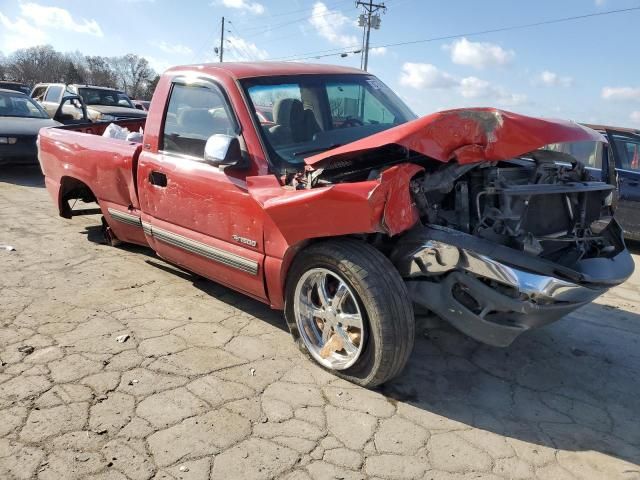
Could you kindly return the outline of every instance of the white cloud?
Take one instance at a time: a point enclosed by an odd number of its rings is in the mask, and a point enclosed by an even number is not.
[[[510,93],[502,86],[494,85],[487,81],[474,76],[467,77],[460,79],[430,64],[406,62],[403,66],[399,81],[402,86],[409,87],[417,90],[434,89],[445,89],[454,90],[465,99],[470,100],[476,99],[504,106],[516,106],[527,102],[527,96],[523,94]]]
[[[399,81],[401,85],[410,87],[416,89],[442,89],[451,88],[457,85],[458,81],[451,75],[438,69],[437,67],[431,64],[405,62],[402,67],[402,72]]]
[[[595,0],[595,5],[598,6],[604,6],[606,4],[606,0]]]
[[[492,66],[501,66],[509,64],[515,56],[514,50],[506,50],[499,46],[494,44],[483,42],[475,42],[469,41],[465,38],[463,38],[443,47],[451,52],[451,60],[456,64],[470,66],[480,69]]]
[[[74,19],[70,12],[62,8],[45,6],[34,3],[21,3],[20,8],[20,15],[14,21],[0,12],[0,45],[2,49],[8,52],[43,44],[49,41],[47,30],[62,30],[101,37],[104,35],[100,26],[95,20]]]
[[[253,2],[245,0],[221,0],[221,4],[226,7],[240,10],[248,12],[254,14],[259,15],[265,13],[265,7],[261,4],[257,2]]]
[[[161,73],[175,65],[163,58],[159,58],[149,55],[144,55],[144,58],[148,61],[150,66],[158,73]]]
[[[47,35],[40,29],[27,22],[24,18],[18,18],[13,22],[6,16],[0,13],[0,25],[4,33],[0,34],[2,49],[8,52],[11,52],[22,48],[26,48],[41,44],[46,43]]]
[[[46,6],[34,3],[20,4],[21,16],[28,20],[38,27],[63,30],[93,35],[99,37],[103,37],[103,33],[101,28],[95,20],[89,20],[85,19],[75,20],[69,11],[62,8]]]
[[[640,101],[640,87],[604,87],[601,94],[603,99],[617,101],[615,100],[626,101],[632,100],[636,101]]]
[[[316,2],[313,7],[312,13],[309,18],[309,22],[320,36],[332,43],[344,47],[351,47],[359,44],[357,37],[344,32],[344,28],[348,26],[353,26],[353,20],[343,14],[338,10],[329,10],[323,2]]]
[[[502,87],[494,85],[487,81],[473,76],[460,79],[460,92],[462,96],[468,99],[480,99],[488,101],[494,101],[502,106],[516,106],[527,102],[527,96],[523,94],[510,93]]]
[[[491,91],[491,86],[489,82],[485,80],[480,79],[474,76],[463,78],[460,82],[460,92],[464,98],[475,98],[486,97],[490,95]]]
[[[258,47],[254,43],[247,41],[242,38],[231,35],[229,35],[226,39],[225,51],[227,54],[224,59],[239,61],[249,61],[264,60],[269,57],[268,52]]]
[[[573,78],[569,76],[561,76],[557,73],[546,70],[539,75],[534,79],[534,85],[550,87],[570,87],[573,83]]]
[[[187,46],[179,44],[170,44],[164,41],[156,41],[149,43],[162,51],[169,54],[182,55],[192,55],[193,53],[192,49]]]
[[[630,119],[634,124],[639,125],[640,125],[640,111],[633,111],[630,115]]]
[[[385,47],[374,47],[369,50],[369,53],[372,55],[378,56],[382,56],[386,55],[387,51],[387,48]]]

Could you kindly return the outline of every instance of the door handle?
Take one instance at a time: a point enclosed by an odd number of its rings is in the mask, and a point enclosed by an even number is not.
[[[151,171],[149,175],[149,182],[153,185],[160,187],[166,187],[167,185],[167,177],[165,173],[155,171]]]

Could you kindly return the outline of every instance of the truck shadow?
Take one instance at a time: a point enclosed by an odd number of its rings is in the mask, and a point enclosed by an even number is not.
[[[45,186],[43,175],[38,164],[33,165],[4,165],[0,167],[0,184],[5,183],[13,184],[18,186],[37,187],[41,188]]]
[[[553,454],[551,449],[570,451],[596,451],[640,465],[640,365],[640,315],[604,304],[591,304],[549,327],[526,333],[507,348],[494,348],[475,341],[441,322],[434,328],[424,329],[418,333],[413,353],[402,375],[376,390],[398,407],[398,412],[435,433],[473,428],[515,440],[519,449],[533,455]],[[197,289],[288,333],[282,313],[225,287],[167,264],[160,260],[148,259],[146,263],[192,282]]]
[[[555,324],[523,335],[507,348],[494,348],[479,343],[446,326],[424,332],[417,339],[414,352],[403,374],[379,389],[391,402],[404,404],[402,409],[405,415],[434,429],[457,430],[472,427],[528,443],[519,447],[534,455],[536,445],[568,451],[596,451],[640,465],[640,356],[640,315],[605,305],[591,304]]]

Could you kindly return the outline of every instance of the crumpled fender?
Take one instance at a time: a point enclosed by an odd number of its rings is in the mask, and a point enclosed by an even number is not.
[[[415,152],[443,162],[455,160],[462,164],[489,161],[507,160],[530,152],[552,143],[592,140],[606,142],[605,138],[596,131],[570,121],[535,118],[492,108],[474,108],[444,111],[429,115],[325,152],[306,158],[305,162],[313,168],[322,168],[332,161],[354,159],[365,151],[392,145],[399,145]]]
[[[305,159],[310,169],[326,167],[333,160],[357,160],[363,152],[395,144],[442,162],[456,161],[463,164],[510,159],[538,149],[548,144],[584,140],[606,141],[602,134],[572,122],[535,118],[491,108],[453,110],[436,113]],[[409,229],[418,221],[418,213],[412,200],[409,185],[410,179],[424,169],[416,164],[404,163],[385,169],[377,179],[301,190],[281,186],[274,176],[247,177],[248,192],[263,208],[289,246],[307,239],[352,234],[381,232],[392,236]]]
[[[409,188],[409,180],[424,168],[408,162],[385,169],[378,179],[361,182],[336,184],[331,186],[300,190],[281,186],[274,176],[256,176],[247,178],[248,192],[261,206],[289,245],[293,245],[306,239],[362,233],[374,233],[379,232],[395,235],[412,227],[418,220],[418,213],[412,200]],[[270,240],[265,237],[265,243]]]

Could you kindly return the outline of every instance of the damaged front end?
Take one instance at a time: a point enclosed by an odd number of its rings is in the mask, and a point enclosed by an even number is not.
[[[547,324],[590,302],[610,288],[623,282],[633,272],[633,262],[624,244],[622,230],[614,219],[609,216],[613,187],[602,182],[591,181],[585,169],[574,159],[558,152],[539,150],[516,159],[470,165],[449,164],[412,180],[411,189],[422,223],[397,241],[390,257],[405,279],[413,301],[436,313],[473,338],[492,345],[506,346],[526,330]]]
[[[592,301],[608,289],[625,281],[633,271],[633,261],[625,246],[621,229],[612,216],[613,186],[591,179],[584,167],[571,156],[542,148],[549,144],[576,141],[605,141],[595,132],[571,123],[536,119],[491,109],[442,112],[309,159],[319,184],[329,185],[375,177],[384,179],[385,167],[363,168],[379,161],[381,152],[395,163],[408,162],[414,166],[409,184],[411,207],[416,220],[412,228],[390,238],[381,248],[385,250],[405,281],[413,301],[437,314],[471,337],[491,345],[506,346],[526,330],[550,323]],[[383,221],[391,226],[395,214],[407,218],[408,205],[397,202],[395,208],[385,208]],[[405,159],[400,158],[399,151],[405,151]]]

